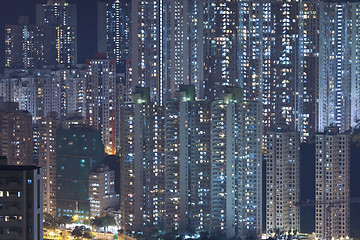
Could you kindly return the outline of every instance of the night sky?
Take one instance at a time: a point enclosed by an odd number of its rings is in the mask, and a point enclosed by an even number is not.
[[[77,4],[78,26],[78,63],[84,63],[85,59],[93,57],[97,49],[97,3],[100,0],[68,0],[69,3]],[[30,16],[30,24],[35,24],[36,4],[41,3],[46,3],[46,0],[1,0],[0,13],[0,73],[3,73],[4,59],[4,26],[8,24],[17,24],[19,16]],[[101,0],[102,2],[106,2],[108,0]]]

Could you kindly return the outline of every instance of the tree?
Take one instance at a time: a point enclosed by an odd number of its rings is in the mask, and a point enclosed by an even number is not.
[[[65,227],[66,224],[68,224],[72,223],[72,218],[68,216],[61,216],[61,217],[57,219],[57,221],[60,227],[63,225]]]
[[[72,231],[71,235],[77,238],[82,238],[93,239],[94,237],[93,233],[91,233],[90,229],[85,227],[86,226],[78,226]]]
[[[85,219],[81,222],[85,225],[91,225],[91,219],[87,218],[89,219]]]
[[[87,230],[83,232],[83,237],[89,239],[94,239],[94,234],[88,230]]]
[[[46,213],[45,212],[43,217],[44,221],[44,228],[51,229],[53,230],[57,228],[58,225],[55,218],[50,214]]]
[[[102,226],[102,222],[100,218],[98,217],[94,217],[96,218],[92,219],[91,224],[94,228],[95,227],[97,232],[99,232],[99,230]]]
[[[92,220],[91,223],[94,226],[98,229],[104,227],[106,233],[106,231],[107,227],[112,225],[116,225],[116,220],[112,217],[107,215],[102,217],[97,217]]]
[[[91,224],[93,226],[97,229],[98,232],[100,228],[103,227],[102,219],[99,217],[94,217],[96,218],[92,219]]]
[[[83,235],[83,233],[82,229],[78,226],[76,227],[75,228],[71,233],[72,236],[78,237],[82,237]]]
[[[106,231],[108,226],[112,226],[116,225],[116,221],[114,217],[107,215],[103,217],[102,216],[103,222],[103,227],[105,227],[105,231]]]

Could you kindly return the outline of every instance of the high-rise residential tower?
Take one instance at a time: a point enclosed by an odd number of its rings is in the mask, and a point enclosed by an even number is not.
[[[111,3],[98,2],[98,53],[107,53],[107,56],[112,59],[115,59],[119,67],[119,70],[125,70],[126,60],[131,59],[131,33],[130,29],[131,21],[131,0],[116,0]]]
[[[58,118],[57,113],[53,112],[46,115],[48,116],[41,118],[38,124],[38,129],[39,133],[38,140],[38,150],[39,166],[42,167],[43,175],[43,212],[51,214],[54,216],[56,215],[56,148],[56,133],[58,125]]]
[[[279,129],[278,131],[272,132],[268,132],[264,139],[266,164],[266,227],[267,231],[275,231],[276,229],[287,232],[296,232],[300,230],[300,209],[296,204],[300,199],[300,138],[299,133],[287,131],[283,129]]]
[[[132,2],[132,26],[131,24],[132,32],[131,40],[132,51],[132,83],[133,89],[136,87],[149,87],[151,100],[162,106],[166,99],[173,97],[180,84],[187,84],[189,80],[188,49],[188,2],[183,0],[169,1],[171,0],[149,1],[143,1],[137,0]]]
[[[204,85],[198,88],[204,87],[204,95],[199,97],[211,100],[214,99],[221,99],[227,87],[240,87],[237,72],[237,28],[239,19],[237,14],[238,8],[238,3],[235,1],[213,1],[208,4],[204,3],[202,17],[204,18],[199,20],[203,22],[203,35],[204,39],[203,52],[204,69],[203,76]]]
[[[24,16],[19,18],[19,25],[9,25],[5,26],[5,68],[31,68],[38,67],[42,64],[53,64],[56,62],[52,62],[50,55],[45,49],[49,50],[50,49],[55,48],[55,41],[50,41],[44,42],[45,38],[50,38],[50,40],[53,35],[55,38],[55,32],[52,28],[34,25],[29,25],[29,18]]]
[[[30,91],[30,96],[29,112],[31,113],[32,117],[34,123],[39,121],[41,117],[46,117],[49,112],[55,112],[59,118],[60,116],[61,97],[60,90],[61,92],[60,83],[60,78],[53,74],[50,70],[46,69],[47,70],[38,70],[35,74],[31,75],[27,78],[24,78],[24,83],[27,83]]]
[[[238,36],[238,52],[242,52],[238,57],[238,69],[239,81],[244,90],[244,98],[248,101],[257,101],[262,102],[264,127],[264,131],[272,131],[279,125],[286,125],[293,131],[301,131],[301,141],[308,141],[315,133],[317,84],[318,86],[319,48],[318,32],[320,3],[316,1],[304,1],[300,2],[292,1],[270,1],[266,2],[252,1],[241,1],[238,8],[239,23]]]
[[[226,238],[231,238],[236,236],[243,237],[251,236],[257,238],[261,232],[261,205],[261,175],[262,171],[261,136],[262,132],[261,111],[260,105],[256,103],[246,103],[242,102],[242,95],[237,89],[233,89],[233,92],[228,93],[224,99],[212,102],[211,117],[211,213],[211,232],[226,234]]]
[[[188,231],[210,231],[211,210],[210,205],[211,162],[210,153],[210,102],[199,100],[195,101],[195,90],[194,86],[186,86],[182,85],[179,90],[177,99],[167,100],[165,104],[165,209],[166,213],[165,220],[165,232],[178,231],[184,233]]]
[[[55,89],[59,88],[60,102],[60,109],[56,110],[59,116],[63,119],[74,113],[78,113],[84,117],[86,116],[86,82],[88,70],[86,65],[78,65],[79,67],[67,69],[60,69],[52,71],[54,78],[57,79],[57,85],[53,87]]]
[[[322,1],[320,7],[319,46],[319,87],[318,114],[317,131],[323,131],[326,126],[334,125],[339,127],[342,132],[354,126],[359,116],[359,92],[358,87],[359,83],[359,61],[358,57],[359,35],[359,3],[342,1]]]
[[[50,70],[52,69],[45,69],[19,70],[19,73],[15,70],[10,70],[0,81],[0,95],[4,101],[18,102],[20,110],[25,110],[30,112],[33,118],[33,123],[36,123],[41,117],[45,117],[49,112],[56,112],[59,118],[66,118],[69,114],[77,112],[81,114],[85,117],[86,112],[85,108],[86,98],[85,100],[86,70],[85,66],[80,68],[62,69]]]
[[[123,132],[121,145],[122,147],[122,163],[121,182],[128,183],[121,188],[121,207],[123,219],[123,226],[126,231],[139,231],[146,232],[153,228],[163,229],[164,223],[164,197],[165,193],[164,186],[164,127],[163,108],[150,101],[150,88],[138,88],[133,95],[133,102],[122,105],[122,120]]]
[[[316,134],[316,141],[315,196],[315,231],[317,239],[339,239],[349,237],[350,231],[350,145],[350,136],[346,133],[339,133],[339,127],[326,127],[323,133]]]
[[[239,3],[238,15],[239,19],[238,46],[238,50],[243,53],[238,55],[238,59],[239,81],[244,90],[244,95],[247,101],[263,101],[264,107],[269,105],[268,96],[269,98],[270,90],[269,86],[271,78],[270,71],[270,58],[271,42],[273,41],[271,31],[273,28],[271,14],[271,2],[253,1],[243,1]],[[267,109],[264,113],[264,123],[267,128],[269,121],[268,123],[269,114]]]
[[[0,215],[2,219],[0,222],[0,226],[1,230],[0,235],[0,239],[18,239],[39,240],[43,240],[43,217],[42,194],[42,168],[31,165],[18,166],[6,165],[6,158],[1,157],[0,162],[0,183],[1,187],[0,194],[0,205],[3,206],[0,210]]]
[[[319,35],[320,13],[320,1],[303,1],[299,3],[299,45],[298,50],[299,54],[298,67],[299,70],[298,75],[299,94],[297,107],[297,111],[299,111],[297,129],[300,133],[301,141],[308,141],[313,138],[314,138],[316,130],[317,114],[318,104],[317,106],[319,79],[319,45],[320,39]]]
[[[0,124],[1,131],[0,135],[1,147],[1,155],[6,156],[9,165],[33,165],[33,140],[32,129],[31,116],[28,112],[24,111],[18,109],[18,104],[13,102],[4,102],[0,104],[0,112],[1,126]]]
[[[83,119],[66,119],[56,133],[56,195],[56,214],[58,217],[65,216],[77,216],[83,220],[90,216],[89,183],[89,178],[91,171],[95,169],[103,163],[104,155],[104,147],[102,143],[100,131],[85,125]]]
[[[46,4],[38,4],[36,8],[36,24],[39,26],[52,26],[55,30],[55,38],[45,38],[44,41],[47,42],[55,41],[55,48],[51,49],[47,49],[47,54],[50,53],[54,55],[56,60],[55,62],[58,64],[62,64],[67,67],[74,66],[77,62],[77,21],[76,6],[72,4],[67,3],[66,0],[48,0]]]
[[[279,1],[271,3],[271,14],[273,15],[272,24],[274,33],[273,38],[273,44],[270,53],[271,64],[270,71],[273,78],[270,83],[270,93],[268,96],[269,103],[266,108],[268,112],[270,112],[269,126],[268,130],[272,130],[279,125],[287,125],[291,131],[295,131],[297,128],[298,115],[301,111],[297,109],[299,91],[297,74],[298,48],[298,40],[299,29],[298,25],[299,7],[299,2],[292,1],[288,2]]]
[[[86,88],[86,118],[89,125],[94,127],[102,132],[102,137],[105,148],[105,152],[109,154],[116,154],[116,111],[117,113],[116,104],[117,99],[116,67],[115,59],[97,58],[88,61],[88,66]]]
[[[90,217],[93,218],[102,216],[106,214],[112,210],[119,210],[119,195],[115,191],[115,172],[111,170],[106,166],[100,166],[100,167],[92,171],[89,176],[89,189],[90,211]]]
[[[259,237],[261,233],[263,224],[262,223],[263,210],[262,203],[262,195],[263,197],[262,186],[263,156],[261,149],[263,126],[261,110],[261,104],[258,102],[246,102],[242,104],[242,110],[243,124],[239,126],[240,131],[242,135],[241,140],[241,145],[239,146],[240,160],[237,164],[238,174],[238,180],[237,185],[238,189],[237,198],[238,198],[237,205],[238,210],[236,235],[243,237],[248,236]]]

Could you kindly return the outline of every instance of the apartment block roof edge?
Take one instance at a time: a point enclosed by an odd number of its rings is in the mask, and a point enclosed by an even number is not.
[[[0,156],[0,171],[5,170],[10,170],[8,171],[15,170],[34,170],[42,168],[34,165],[8,165],[7,162],[7,157],[5,156]]]

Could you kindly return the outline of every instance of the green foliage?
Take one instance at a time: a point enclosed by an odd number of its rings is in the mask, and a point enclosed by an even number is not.
[[[86,231],[83,233],[83,237],[89,239],[94,239],[95,235],[91,232],[90,231]]]
[[[72,223],[72,218],[67,216],[63,216],[59,218],[57,217],[55,217],[47,213],[44,213],[44,227],[48,229],[55,229],[66,225]]]
[[[81,228],[82,227],[75,227],[71,233],[72,236],[78,237],[82,237],[83,236],[83,232]]]
[[[83,238],[90,239],[94,239],[94,234],[89,230],[91,229],[89,229],[84,226],[78,226],[72,231],[71,235],[77,238]]]
[[[44,228],[48,229],[52,229],[53,230],[57,228],[58,226],[58,224],[56,220],[51,214],[45,213],[44,214],[43,218],[44,220]]]
[[[102,226],[102,220],[98,217],[94,218],[91,222],[91,226],[92,225],[97,228],[103,227]]]
[[[114,217],[106,215],[106,216],[101,217],[97,217],[95,218],[91,221],[91,225],[99,229],[104,227],[105,229],[109,226],[116,225],[116,221]]]
[[[103,218],[102,216],[105,226],[111,226],[116,225],[116,221],[114,217],[110,216],[104,216]]]
[[[72,218],[68,216],[61,216],[61,217],[57,219],[57,222],[61,225],[71,224],[72,222]]]

